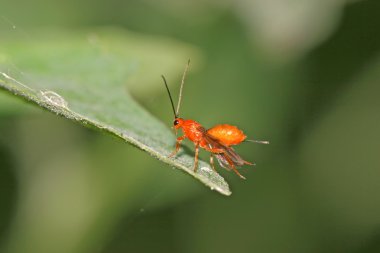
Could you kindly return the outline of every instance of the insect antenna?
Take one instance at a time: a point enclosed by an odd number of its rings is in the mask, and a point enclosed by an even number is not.
[[[180,106],[182,98],[182,95],[183,87],[186,75],[189,67],[190,61],[190,59],[189,59],[185,68],[182,78],[180,89],[179,98],[177,106],[177,109],[175,114],[178,115],[179,113]]]
[[[167,82],[164,76],[162,74],[161,76],[162,78],[166,87],[171,103],[175,119],[176,118],[178,118],[178,114],[176,113],[175,108],[171,94],[169,88],[167,84]]]
[[[269,144],[269,141],[254,140],[247,140],[245,141],[252,142],[253,142],[261,144]]]

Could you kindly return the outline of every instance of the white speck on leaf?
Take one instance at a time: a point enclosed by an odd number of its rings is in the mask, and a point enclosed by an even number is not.
[[[51,91],[40,91],[41,96],[43,97],[44,101],[54,106],[68,109],[68,104],[66,100],[61,96],[55,92]]]

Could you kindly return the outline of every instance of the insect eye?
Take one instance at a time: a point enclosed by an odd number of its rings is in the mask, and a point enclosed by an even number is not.
[[[176,125],[180,124],[179,123],[178,119],[177,121],[176,119],[173,124]]]

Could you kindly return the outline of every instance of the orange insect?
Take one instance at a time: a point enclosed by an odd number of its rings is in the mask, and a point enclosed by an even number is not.
[[[179,117],[179,110],[181,102],[184,82],[190,62],[190,59],[186,66],[182,79],[180,89],[179,98],[176,111],[171,94],[164,76],[162,75],[163,80],[167,90],[171,103],[175,119],[174,118],[173,126],[177,134],[177,129],[182,129],[184,135],[177,138],[175,149],[169,156],[170,157],[174,156],[179,150],[182,141],[187,138],[195,144],[194,172],[196,172],[198,167],[198,161],[199,147],[211,152],[210,159],[210,165],[215,171],[214,162],[214,156],[216,157],[221,167],[234,171],[240,178],[245,179],[245,177],[240,174],[236,167],[239,167],[245,165],[254,165],[254,164],[246,161],[237,154],[231,146],[239,144],[244,141],[250,141],[265,144],[269,144],[269,141],[246,140],[247,136],[239,129],[235,126],[224,124],[217,125],[207,130],[199,123],[193,120],[186,120]]]

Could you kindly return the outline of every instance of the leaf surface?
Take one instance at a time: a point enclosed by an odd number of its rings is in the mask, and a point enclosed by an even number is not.
[[[182,73],[185,64],[187,59],[197,54],[196,50],[186,45],[171,40],[139,35],[122,30],[109,28],[98,30],[94,32],[57,32],[47,31],[33,34],[33,38],[23,39],[10,38],[0,41],[0,88],[12,94],[63,117],[114,135],[147,152],[158,159],[191,175],[212,189],[226,195],[231,195],[228,185],[222,177],[210,168],[207,163],[201,162],[197,173],[193,172],[193,157],[183,152],[175,158],[168,158],[174,147],[175,137],[168,127],[140,106],[131,96],[128,92],[138,93],[151,92],[163,88],[160,77],[161,73]],[[139,169],[130,168],[125,164],[126,169]]]

